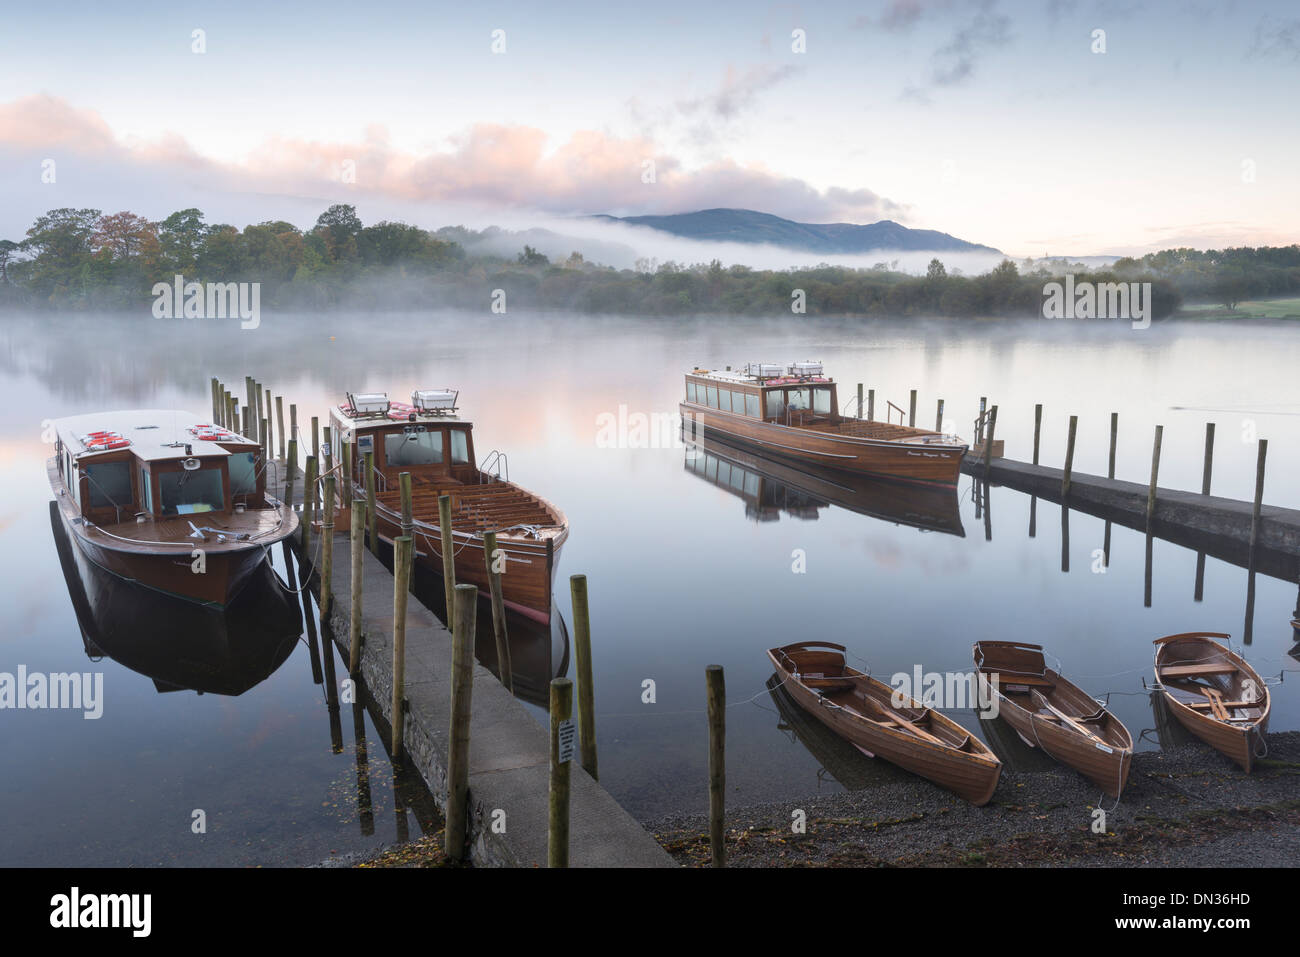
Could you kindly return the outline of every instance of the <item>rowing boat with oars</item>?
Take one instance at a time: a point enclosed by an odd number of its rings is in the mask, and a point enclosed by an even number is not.
[[[827,642],[808,641],[771,649],[768,653],[784,688],[803,709],[869,756],[882,758],[951,791],[978,807],[991,799],[1002,767],[1000,760],[979,739],[956,722],[904,695],[901,707],[891,703],[895,692],[891,687],[846,665],[844,646]]]
[[[999,716],[1005,719],[1026,743],[1080,772],[1110,796],[1118,798],[1123,791],[1132,762],[1133,738],[1121,721],[1103,705],[1055,671],[1048,668],[1040,645],[1006,641],[981,641],[973,645],[973,658],[980,685],[980,701],[997,701]]]
[[[903,412],[898,408],[899,423],[866,420],[842,414],[835,381],[822,372],[822,362],[796,362],[786,367],[751,362],[744,371],[694,369],[685,376],[685,399],[679,407],[684,426],[693,434],[704,433],[725,437],[773,455],[823,467],[874,475],[900,481],[955,486],[967,444],[955,436],[901,424]]]
[[[496,450],[487,454],[485,467],[476,457],[472,423],[457,416],[458,393],[452,390],[414,391],[411,404],[390,401],[386,393],[348,394],[348,401],[330,410],[332,458],[351,471],[350,482],[341,483],[339,506],[349,508],[352,495],[365,497],[368,479],[375,489],[377,537],[388,544],[403,533],[399,475],[409,472],[412,486],[412,530],[416,562],[443,576],[439,497],[450,496],[455,582],[477,585],[481,596],[488,593],[487,568],[484,557],[484,533],[494,532],[503,560],[501,579],[505,606],[542,624],[551,622],[553,576],[569,527],[564,514],[551,503],[509,480],[506,457]],[[368,476],[365,465],[367,453],[374,464]]]
[[[1156,639],[1155,674],[1172,714],[1188,731],[1238,764],[1249,773],[1262,750],[1272,702],[1265,682],[1244,659],[1214,639],[1230,639],[1226,633],[1191,632]]]

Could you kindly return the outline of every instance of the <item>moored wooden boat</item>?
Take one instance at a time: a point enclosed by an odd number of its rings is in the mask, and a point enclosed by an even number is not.
[[[1264,681],[1245,660],[1215,639],[1229,639],[1229,635],[1222,633],[1192,632],[1167,636],[1156,640],[1155,675],[1173,717],[1191,733],[1232,760],[1249,773],[1264,745],[1272,699]]]
[[[1126,783],[1133,755],[1133,740],[1129,731],[1114,714],[1077,686],[1047,666],[1040,645],[1008,641],[985,641],[974,643],[973,656],[982,702],[997,701],[998,713],[1029,746],[1038,748],[1059,762],[1074,768],[1112,797],[1119,797]]]
[[[869,756],[878,756],[947,789],[975,805],[987,804],[995,790],[1002,766],[998,758],[976,736],[952,720],[908,697],[899,708],[890,703],[895,689],[845,664],[845,646],[827,642],[807,641],[771,649],[767,652],[784,688],[803,709]]]
[[[679,405],[684,426],[693,431],[705,430],[754,447],[768,454],[833,468],[905,481],[955,486],[967,445],[955,436],[893,423],[859,419],[841,414],[835,381],[823,375],[821,362],[801,362],[785,367],[752,363],[742,372],[695,369],[685,376],[685,400]]]
[[[494,532],[503,558],[501,581],[505,606],[542,624],[551,622],[553,575],[569,528],[566,517],[556,506],[509,480],[505,456],[495,451],[487,456],[493,470],[480,467],[476,458],[472,423],[456,416],[457,392],[442,390],[413,393],[411,404],[391,402],[385,393],[348,395],[348,401],[331,409],[332,457],[341,469],[346,457],[351,479],[340,484],[340,506],[349,507],[352,495],[366,497],[365,453],[372,452],[378,539],[389,544],[403,532],[399,475],[405,471],[411,474],[413,529],[416,561],[442,576],[442,530],[439,526],[439,496],[451,496],[455,581],[476,585],[483,597],[489,592],[484,552],[484,532]]]
[[[47,474],[65,530],[87,560],[116,577],[205,605],[224,607],[237,596],[270,546],[291,534],[298,526],[295,512],[267,494],[266,464],[259,443],[206,422],[191,413],[163,410],[135,410],[82,415],[55,420],[56,454],[47,461]]]

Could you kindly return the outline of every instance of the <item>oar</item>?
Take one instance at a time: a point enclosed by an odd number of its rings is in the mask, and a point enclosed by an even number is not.
[[[1045,708],[1080,733],[1104,744],[1106,743],[1102,738],[1075,720],[1070,716],[1055,707],[1040,693],[1036,691],[1031,691],[1031,699],[1039,709]]]
[[[894,710],[888,709],[873,698],[868,695],[864,694],[862,700],[878,713],[883,715],[890,720],[896,721],[899,725],[923,739],[944,747],[951,747],[938,738],[918,727],[913,722]]]

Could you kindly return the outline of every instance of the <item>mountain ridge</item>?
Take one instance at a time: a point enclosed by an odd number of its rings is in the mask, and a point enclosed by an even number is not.
[[[649,228],[683,238],[706,241],[766,244],[805,251],[845,254],[889,250],[916,251],[1001,253],[996,248],[967,241],[936,230],[911,229],[891,220],[883,220],[869,224],[839,223],[804,223],[749,209],[720,207],[677,214],[618,217],[603,213],[589,218]]]

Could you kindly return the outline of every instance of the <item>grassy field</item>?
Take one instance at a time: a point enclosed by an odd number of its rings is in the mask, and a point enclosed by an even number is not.
[[[1235,310],[1228,310],[1222,304],[1210,303],[1197,303],[1185,304],[1179,311],[1178,315],[1185,318],[1208,319],[1253,318],[1300,319],[1300,297],[1245,301],[1238,304]]]

